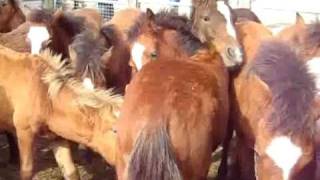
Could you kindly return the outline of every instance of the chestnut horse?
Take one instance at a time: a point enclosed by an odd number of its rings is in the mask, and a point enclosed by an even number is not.
[[[227,124],[229,107],[228,102],[228,73],[218,52],[202,47],[198,48],[193,56],[185,59],[188,55],[177,57],[164,55],[165,50],[158,54],[159,61],[148,62],[135,76],[128,86],[125,96],[125,100],[120,113],[120,119],[117,123],[118,140],[117,145],[117,161],[116,166],[118,179],[206,179],[210,162],[211,154],[223,140]],[[147,32],[154,36],[153,38],[160,47],[163,42],[163,32],[168,28],[163,26],[154,29],[156,16],[151,11],[147,9],[145,26],[140,26],[139,32]],[[188,38],[176,43],[189,44],[197,43],[197,39]],[[166,57],[169,59],[160,59]]]
[[[19,2],[16,0],[1,0],[0,3],[0,33],[10,32],[11,31],[16,28],[26,20],[25,16],[23,12],[20,8],[19,6]]]
[[[240,46],[235,28],[235,16],[231,8],[228,4],[223,1],[207,0],[200,0],[195,2],[194,7],[195,6],[192,19],[193,21],[193,32],[202,42],[206,42],[211,45],[216,47],[216,48],[220,53],[223,59],[225,64],[229,67],[237,68],[242,64],[243,60],[241,46]]]
[[[13,124],[16,130],[18,141],[21,160],[21,179],[31,179],[33,170],[33,156],[32,152],[34,137],[40,134],[51,132],[66,139],[81,143],[100,153],[110,164],[114,164],[114,151],[115,135],[112,129],[112,125],[116,119],[122,100],[120,96],[116,95],[110,90],[89,90],[85,87],[77,80],[72,77],[73,71],[71,66],[65,64],[65,61],[61,61],[61,56],[53,56],[47,51],[43,52],[40,56],[33,56],[29,54],[18,53],[1,46],[0,51],[1,64],[0,83],[6,93],[14,111],[13,114]],[[24,91],[20,91],[17,87],[24,87]]]
[[[269,40],[261,44],[253,60],[248,61],[239,74],[234,80],[234,95],[231,102],[233,105],[231,115],[236,124],[238,160],[240,175],[236,176],[239,179],[280,179],[310,179],[314,178],[314,158],[315,150],[313,136],[315,124],[314,110],[313,106],[315,102],[315,84],[306,66],[295,51],[287,44],[278,40]]]

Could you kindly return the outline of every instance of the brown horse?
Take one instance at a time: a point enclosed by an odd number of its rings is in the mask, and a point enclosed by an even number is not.
[[[26,20],[25,16],[23,12],[20,8],[19,6],[19,2],[15,0],[10,0],[4,1],[6,0],[1,0],[0,5],[0,33],[2,33],[9,32],[16,28]]]
[[[3,69],[0,74],[0,83],[6,92],[14,110],[13,117],[13,123],[17,134],[21,160],[21,179],[31,179],[32,174],[33,158],[32,151],[34,136],[50,131],[64,138],[80,143],[84,144],[98,152],[110,163],[114,164],[114,151],[115,135],[112,129],[112,125],[115,120],[115,114],[117,114],[123,98],[113,94],[111,90],[89,90],[83,86],[80,82],[72,77],[72,67],[65,65],[65,61],[61,61],[61,56],[52,56],[47,50],[39,56],[33,56],[29,54],[18,53],[8,49],[1,47],[0,52],[0,65]],[[17,87],[24,87],[24,91],[20,91]]]
[[[271,31],[266,27],[259,23],[251,21],[244,21],[236,24],[236,27],[239,39],[244,51],[244,65],[250,63],[254,58],[262,42],[269,39],[273,37]],[[232,140],[233,135],[235,119],[230,118],[228,128],[228,132],[222,153],[222,158],[218,173],[220,179],[225,179],[228,177],[232,179],[238,177],[229,177],[233,175],[232,168],[227,166],[233,166],[236,158],[234,157],[237,147],[234,146],[235,143],[231,143],[231,138]],[[231,114],[237,103],[234,103],[237,101],[235,95],[234,89],[233,87],[233,83],[231,83],[230,93],[231,105]],[[231,80],[236,79],[239,72],[233,72]],[[228,169],[231,169],[231,172],[228,172]],[[232,145],[229,149],[230,143]]]
[[[195,1],[194,7],[195,6],[192,19],[193,19],[193,29],[194,33],[202,42],[206,42],[211,45],[216,47],[220,53],[223,59],[225,64],[229,67],[238,67],[242,64],[243,60],[241,47],[239,43],[234,23],[235,23],[235,16],[230,6],[223,1],[205,0]]]
[[[228,74],[219,53],[200,47],[192,57],[182,60],[189,55],[178,57],[170,57],[159,52],[158,57],[166,57],[171,59],[161,59],[146,64],[136,75],[130,83],[125,94],[125,101],[121,110],[120,119],[117,124],[118,142],[116,169],[119,179],[206,179],[212,151],[223,141],[228,119]],[[140,32],[152,32],[157,44],[161,46],[163,38],[162,33],[167,28],[163,26],[153,29],[155,18],[151,11],[147,10],[146,19],[148,26],[140,26]],[[193,39],[184,39],[186,44],[193,44]]]
[[[29,43],[26,40],[28,31],[29,31],[30,24],[29,22],[25,22],[15,29],[9,32],[5,33],[0,33],[0,44],[6,47],[14,50],[20,52],[31,52],[31,48]]]
[[[234,80],[234,97],[231,98],[232,110],[231,114],[232,118],[236,123],[238,160],[240,175],[236,178],[247,179],[268,179],[310,179],[314,178],[314,157],[315,149],[313,140],[313,136],[315,121],[313,105],[315,101],[315,84],[306,66],[293,49],[284,42],[274,40],[262,43],[254,59],[250,61],[243,68],[239,75]]]

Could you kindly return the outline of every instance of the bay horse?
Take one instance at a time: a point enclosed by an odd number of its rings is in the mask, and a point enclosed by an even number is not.
[[[16,28],[26,20],[26,18],[24,14],[19,5],[19,2],[16,0],[1,0],[0,3],[0,33],[10,32],[11,31]]]
[[[283,41],[277,40],[268,40],[261,44],[253,60],[249,61],[243,68],[238,76],[234,79],[233,86],[234,95],[231,102],[232,106],[231,117],[235,122],[235,127],[237,134],[238,168],[240,175],[235,176],[239,179],[314,179],[314,159],[315,151],[313,135],[316,120],[314,104],[315,102],[315,83],[306,65],[299,56],[294,49]]]
[[[229,67],[237,68],[242,64],[243,60],[241,47],[238,40],[237,33],[235,27],[235,16],[231,8],[227,3],[223,1],[207,0],[194,1],[194,11],[192,16],[193,26],[193,32],[202,42],[206,42],[211,45],[215,46],[220,53],[223,59],[225,64]]]
[[[4,69],[0,72],[0,83],[4,90],[6,92],[14,110],[13,115],[13,123],[17,133],[21,162],[21,179],[32,179],[33,156],[32,152],[34,139],[39,133],[44,134],[50,132],[69,140],[77,142],[85,145],[100,153],[110,164],[114,164],[115,133],[112,127],[122,103],[122,97],[117,95],[113,94],[112,90],[90,90],[83,86],[81,82],[72,77],[73,69],[70,64],[65,64],[65,61],[61,61],[61,56],[53,56],[49,51],[45,51],[38,56],[31,55],[27,53],[18,53],[3,47],[0,47],[0,67]],[[24,87],[24,91],[18,91],[16,87]]]
[[[210,155],[223,140],[228,121],[228,72],[218,52],[200,46],[194,55],[186,59],[180,59],[188,56],[171,57],[158,53],[157,58],[165,57],[169,59],[161,59],[147,63],[133,78],[126,91],[124,103],[121,109],[120,118],[116,125],[118,138],[117,145],[117,156],[116,167],[118,179],[206,179],[210,161]],[[168,28],[163,26],[153,29],[152,25],[155,24],[155,16],[149,8],[146,13],[146,22],[149,26],[140,26],[140,32],[149,32],[156,37],[156,44],[162,45],[162,32]],[[200,40],[190,38],[181,43],[191,44]]]

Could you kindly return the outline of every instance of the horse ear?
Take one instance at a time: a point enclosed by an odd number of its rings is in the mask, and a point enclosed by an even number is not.
[[[297,12],[296,15],[296,25],[299,25],[304,26],[305,24],[304,18],[300,15],[301,14]]]
[[[153,21],[155,18],[155,16],[153,12],[150,8],[147,8],[146,11],[147,19]]]

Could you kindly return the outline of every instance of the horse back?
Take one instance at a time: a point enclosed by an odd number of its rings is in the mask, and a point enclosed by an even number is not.
[[[225,132],[227,122],[228,108],[228,85],[227,76],[224,67],[216,67],[208,64],[173,60],[174,61],[156,61],[148,63],[134,78],[128,87],[118,126],[119,140],[119,152],[127,155],[133,147],[140,130],[151,124],[164,124],[168,129],[169,136],[184,178],[207,176],[206,175],[210,161],[210,155],[213,149],[221,142]],[[189,148],[189,152],[184,150]]]

